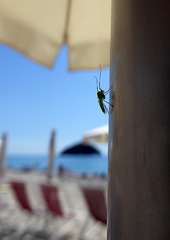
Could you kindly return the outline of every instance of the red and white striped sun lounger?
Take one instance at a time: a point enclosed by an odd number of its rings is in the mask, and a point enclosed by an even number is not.
[[[10,184],[15,196],[18,203],[22,210],[23,210],[30,214],[39,218],[44,217],[43,215],[45,212],[45,208],[36,208],[36,209],[32,207],[30,202],[29,197],[27,193],[26,187],[26,183],[19,181],[11,181]],[[26,228],[25,230],[25,228],[20,231],[19,230],[19,235],[22,236],[26,234],[29,234],[42,237],[43,238],[47,238],[47,240],[50,236],[50,235],[47,231],[43,230],[44,229],[38,230],[37,218],[35,224],[35,218],[33,222],[30,218]],[[44,224],[45,226],[45,221]],[[36,225],[36,229],[35,227]]]
[[[82,193],[83,195],[89,211],[89,214],[95,221],[96,222],[91,229],[87,232],[86,231],[87,228],[89,223],[89,219],[88,217],[84,225],[84,226],[81,230],[78,237],[78,240],[91,239],[95,239],[95,237],[94,237],[102,228],[101,229],[101,224],[105,226],[107,225],[107,211],[105,193],[105,189],[102,189],[98,187],[94,188],[95,187],[83,187],[85,186],[81,187]]]
[[[49,184],[42,184],[40,186],[44,200],[46,204],[47,208],[49,212],[52,216],[60,219],[63,220],[61,224],[58,227],[56,231],[56,233],[54,233],[52,239],[57,239],[62,237],[69,233],[73,228],[75,225],[77,228],[77,225],[82,223],[82,218],[83,212],[78,212],[71,210],[64,210],[62,202],[60,198],[59,188],[56,186]]]

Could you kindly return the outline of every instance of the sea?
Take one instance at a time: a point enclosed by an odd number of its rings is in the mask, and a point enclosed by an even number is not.
[[[61,166],[65,169],[71,172],[81,174],[87,174],[104,175],[108,176],[108,156],[106,155],[91,154],[89,155],[59,155],[55,157],[54,172],[55,170],[56,174]],[[35,170],[42,172],[47,170],[48,168],[48,156],[42,155],[44,156],[34,155],[10,155],[12,156],[7,156],[7,160],[6,162],[7,168],[14,170],[26,171]]]

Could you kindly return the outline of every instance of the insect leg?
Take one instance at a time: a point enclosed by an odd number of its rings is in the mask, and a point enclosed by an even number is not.
[[[107,95],[112,87],[111,85],[110,87],[106,92],[105,90],[105,95]]]
[[[105,100],[102,100],[107,103],[114,108],[114,106],[110,103]]]

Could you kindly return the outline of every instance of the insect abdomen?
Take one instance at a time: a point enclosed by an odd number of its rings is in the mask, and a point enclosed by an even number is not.
[[[99,104],[101,108],[101,110],[104,112],[102,113],[106,113],[106,110],[102,100],[99,100]]]

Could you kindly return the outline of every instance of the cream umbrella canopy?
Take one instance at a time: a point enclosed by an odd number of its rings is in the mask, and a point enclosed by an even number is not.
[[[99,127],[89,131],[85,134],[83,138],[83,142],[88,144],[90,140],[92,140],[97,143],[108,143],[108,125],[104,125],[104,126]]]
[[[111,0],[87,0],[83,1],[77,0],[23,0],[0,0],[0,42],[4,43],[13,47],[37,62],[49,67],[53,66],[56,58],[63,44],[68,44],[69,48],[69,70],[86,69],[94,69],[98,68],[100,63],[104,67],[109,67],[110,51],[110,38],[111,6]]]

